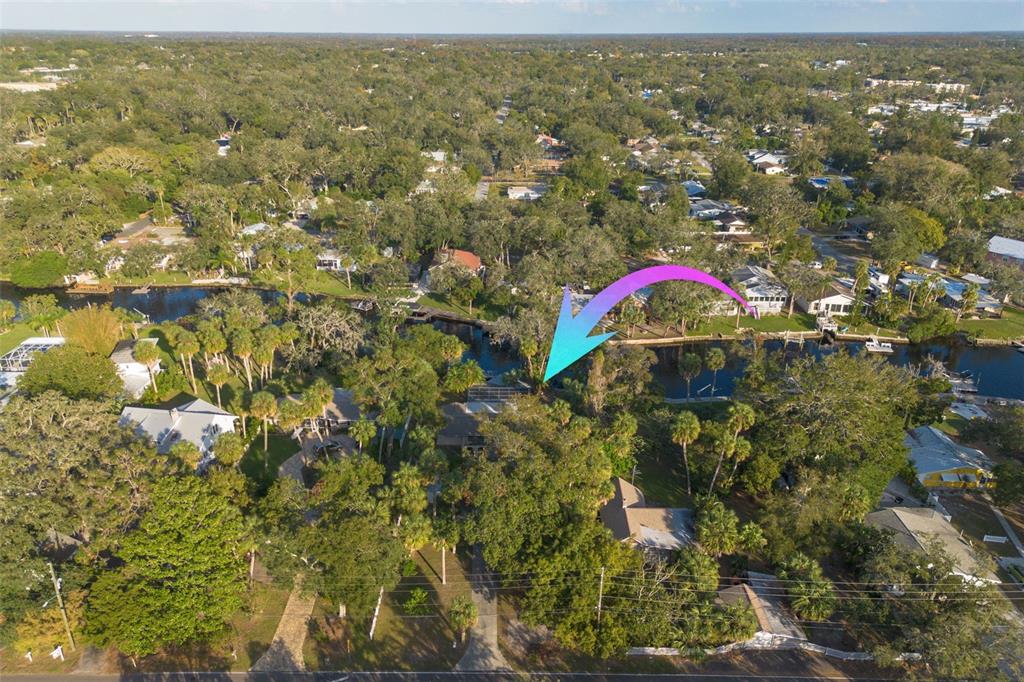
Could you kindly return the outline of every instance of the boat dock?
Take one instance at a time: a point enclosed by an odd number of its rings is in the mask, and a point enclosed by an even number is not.
[[[98,283],[78,282],[66,289],[66,294],[112,294],[114,291],[114,286],[104,283]]]

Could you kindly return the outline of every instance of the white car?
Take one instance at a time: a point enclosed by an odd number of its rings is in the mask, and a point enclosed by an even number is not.
[[[823,268],[823,263],[819,261],[813,261],[809,263],[809,267],[814,269],[819,270]]]

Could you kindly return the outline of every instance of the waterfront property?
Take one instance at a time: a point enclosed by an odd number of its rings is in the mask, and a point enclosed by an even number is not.
[[[909,458],[913,463],[919,480],[926,488],[967,488],[992,487],[991,461],[983,452],[955,443],[949,436],[932,426],[921,426],[907,433],[905,444],[909,449]]]
[[[131,427],[141,436],[146,437],[154,443],[159,453],[167,454],[174,444],[180,441],[186,441],[194,444],[205,457],[209,457],[212,453],[213,444],[221,434],[235,431],[236,416],[203,400],[197,398],[181,406],[167,409],[144,407],[125,407],[121,413],[120,422],[122,426]]]
[[[825,293],[817,297],[810,297],[796,296],[796,306],[803,311],[815,315],[848,315],[852,310],[855,298],[851,290],[834,281]]]
[[[136,360],[134,354],[135,347],[141,343],[156,344],[157,340],[153,338],[136,339],[118,341],[109,358],[115,365],[124,385],[126,394],[134,398],[140,397],[150,382],[150,370],[147,365]],[[158,364],[152,370],[154,374],[159,373],[161,369]]]

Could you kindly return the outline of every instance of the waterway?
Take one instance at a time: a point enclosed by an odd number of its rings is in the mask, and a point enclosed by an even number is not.
[[[931,356],[943,362],[949,370],[968,374],[977,381],[980,394],[1003,398],[1024,399],[1024,354],[1011,347],[976,347],[954,342],[923,345],[897,345],[888,360],[902,366],[919,366]],[[136,310],[158,323],[177,319],[193,313],[199,300],[224,289],[216,287],[185,286],[181,287],[154,287],[144,294],[133,294],[131,288],[118,288],[111,294],[68,294],[62,290],[52,290],[62,307],[76,308],[91,304],[111,303],[116,307]],[[466,356],[476,360],[488,375],[495,375],[521,366],[519,359],[512,354],[489,343],[486,333],[480,329],[462,324],[438,323],[444,330],[456,334],[470,345]],[[663,386],[667,398],[686,398],[686,384],[677,371],[678,347],[662,347],[654,350],[659,359],[653,370],[655,380]],[[729,395],[744,369],[745,361],[732,352],[733,342],[696,342],[687,346],[699,352],[717,344],[727,351],[727,364],[717,375],[716,395]],[[800,351],[818,358],[845,348],[857,353],[863,352],[863,343],[842,343],[826,347],[808,341]],[[712,372],[705,370],[693,380],[691,386],[693,395],[708,396],[711,390]],[[18,303],[32,293],[0,281],[0,297]],[[267,302],[281,296],[277,292],[256,290]],[[765,345],[770,351],[783,348],[783,341],[766,341]]]

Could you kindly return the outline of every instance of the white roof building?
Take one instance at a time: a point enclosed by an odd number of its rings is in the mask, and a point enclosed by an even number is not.
[[[1019,264],[1024,264],[1024,241],[998,236],[993,236],[989,241],[988,248],[988,252],[990,260],[1000,260],[1006,262],[1015,262]]]
[[[540,198],[546,192],[546,188],[542,185],[532,187],[520,186],[510,186],[507,191],[509,199],[516,200],[523,200],[532,201]]]
[[[135,432],[141,436],[148,437],[156,446],[158,452],[166,454],[175,443],[183,440],[193,443],[204,456],[210,456],[216,439],[223,433],[234,432],[236,416],[199,398],[179,407],[167,409],[142,407],[125,407],[121,414],[120,421],[121,426],[134,426]]]
[[[110,360],[114,363],[124,384],[126,394],[134,398],[140,397],[150,383],[149,370],[146,365],[135,359],[133,352],[136,345],[140,343],[150,343],[155,345],[157,341],[154,337],[135,340],[123,340],[117,343],[110,356]],[[162,369],[158,366],[154,368],[154,373],[159,373]]]

